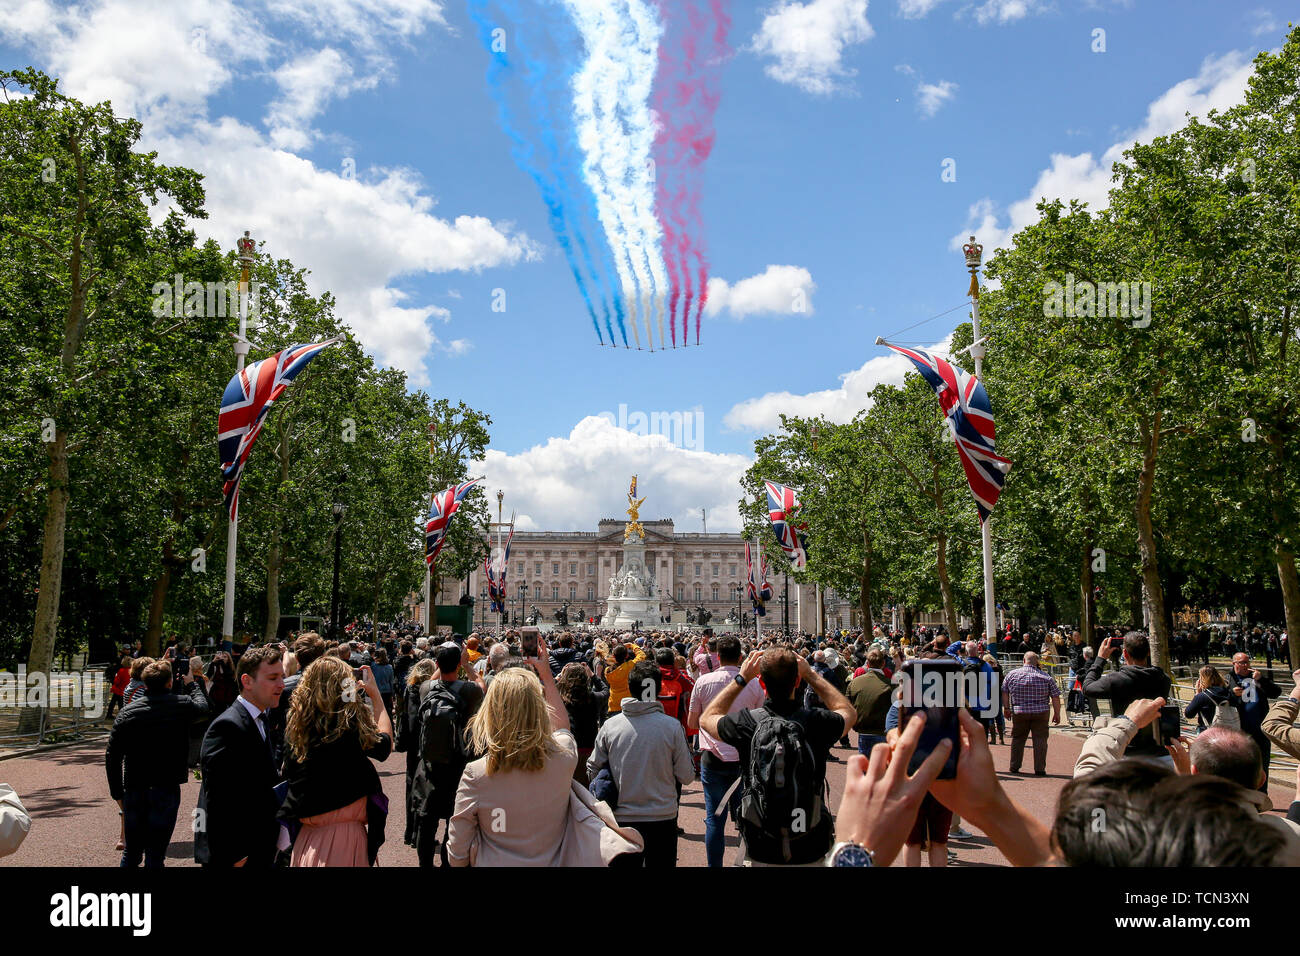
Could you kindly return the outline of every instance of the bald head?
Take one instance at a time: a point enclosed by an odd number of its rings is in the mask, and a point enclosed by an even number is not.
[[[1245,733],[1223,726],[1212,726],[1199,734],[1190,745],[1190,757],[1194,773],[1218,776],[1232,781],[1246,789],[1255,790],[1263,781],[1264,774],[1261,751],[1255,741]]]
[[[1040,656],[1036,653],[1031,651],[1024,654],[1024,665],[1036,668],[1040,667]]]

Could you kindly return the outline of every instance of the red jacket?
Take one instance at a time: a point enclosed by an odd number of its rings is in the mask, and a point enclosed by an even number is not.
[[[126,667],[120,667],[115,676],[111,688],[111,693],[116,696],[120,696],[125,693],[126,688],[130,681],[130,669]]]

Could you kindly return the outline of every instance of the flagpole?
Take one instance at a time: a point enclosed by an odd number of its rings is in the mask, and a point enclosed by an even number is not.
[[[982,362],[986,350],[980,333],[979,302],[979,270],[982,259],[982,245],[976,243],[973,235],[963,249],[967,268],[971,276],[971,282],[968,291],[972,304],[972,326],[973,342],[970,353],[974,361],[976,377],[983,383]],[[985,609],[985,638],[991,643],[996,632],[996,623],[991,534],[991,514],[981,521],[981,537],[982,541]]]
[[[758,575],[753,580],[756,595],[761,596],[762,580],[762,558],[758,534],[754,540],[754,562],[751,566],[751,575]],[[755,607],[756,643],[761,643],[761,624],[762,616],[757,612],[759,608]]]
[[[503,490],[499,489],[497,493],[498,507],[497,538],[497,549],[502,559],[502,567],[501,580],[504,585],[504,553],[502,549],[501,533],[502,527],[502,506],[504,494]],[[501,618],[499,615],[497,623],[497,634],[498,642],[501,638],[502,627]]]
[[[425,601],[425,636],[432,634],[433,611],[432,562],[426,562]],[[428,428],[430,436],[429,458],[430,468],[430,511],[434,507],[436,491],[435,476],[433,472],[436,450],[437,419],[431,419]]]
[[[255,257],[251,238],[247,229],[239,245],[240,278],[239,287],[240,308],[239,313],[239,333],[234,345],[237,375],[243,370],[250,345],[247,339],[248,295],[250,269]],[[234,641],[234,609],[238,514],[238,485],[235,487],[234,516],[229,519],[226,554],[225,585],[222,632],[224,641]]]

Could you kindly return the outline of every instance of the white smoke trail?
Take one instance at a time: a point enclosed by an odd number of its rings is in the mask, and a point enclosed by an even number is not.
[[[636,204],[637,246],[644,256],[653,281],[653,298],[659,329],[660,348],[666,347],[663,327],[665,299],[670,287],[662,250],[663,232],[655,210],[656,189],[652,153],[657,130],[650,104],[652,89],[658,66],[658,47],[664,31],[653,5],[645,0],[630,0],[628,12],[635,31],[636,41],[631,53],[634,61],[633,82],[625,91],[625,123],[629,132],[631,188]],[[651,319],[647,311],[647,326]]]
[[[662,253],[662,233],[655,215],[655,194],[650,162],[655,130],[648,101],[658,62],[658,43],[662,30],[651,8],[642,0],[562,0],[583,37],[589,57],[572,79],[577,140],[584,154],[583,176],[596,198],[597,212],[609,241],[627,313],[640,349],[639,318],[644,316],[649,345],[653,349],[652,302],[657,306],[662,348],[663,298],[668,289],[667,272]]]

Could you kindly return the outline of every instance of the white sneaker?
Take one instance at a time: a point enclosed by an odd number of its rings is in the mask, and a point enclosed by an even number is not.
[[[949,830],[949,836],[960,838],[970,838],[975,835],[960,826],[956,826]]]

